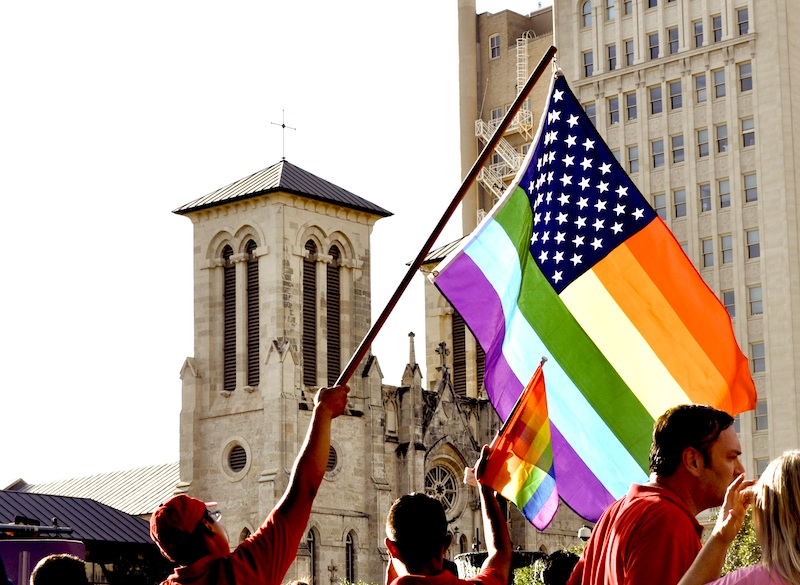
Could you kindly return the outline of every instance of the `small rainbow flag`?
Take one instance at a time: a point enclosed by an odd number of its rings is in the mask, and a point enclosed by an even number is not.
[[[594,522],[610,503],[627,493],[631,483],[645,481],[649,473],[649,450],[654,420],[675,404],[706,403],[734,414],[754,408],[756,393],[746,358],[739,349],[726,310],[700,276],[666,225],[654,212],[603,141],[561,75],[555,76],[537,135],[514,182],[477,228],[439,266],[430,278],[466,322],[485,352],[485,388],[499,416],[505,421],[543,356],[548,359],[548,408],[559,497],[583,518]]]
[[[549,422],[547,408],[544,376],[540,365],[521,395],[517,404],[503,427],[492,442],[491,451],[481,478],[482,483],[492,488],[514,504],[537,529],[543,530],[550,524],[558,509],[558,501]]]

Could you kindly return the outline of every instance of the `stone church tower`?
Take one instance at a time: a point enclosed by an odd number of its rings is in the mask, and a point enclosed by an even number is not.
[[[187,358],[182,369],[182,406],[180,424],[180,482],[176,490],[219,504],[230,543],[235,546],[258,527],[284,491],[292,465],[308,425],[314,392],[321,386],[332,384],[370,327],[370,235],[375,222],[391,213],[284,160],[174,210],[194,224],[194,356]],[[446,509],[454,544],[449,556],[483,548],[477,492],[461,483],[462,470],[476,461],[481,444],[489,442],[500,422],[486,399],[453,390],[450,351],[444,341],[435,349],[439,358],[434,381],[424,390],[411,333],[409,359],[399,387],[386,385],[376,356],[367,355],[350,381],[351,390],[347,413],[334,421],[328,468],[307,528],[307,536],[286,579],[312,579],[316,585],[338,584],[343,580],[382,584],[385,567],[384,522],[392,501],[404,493],[426,490],[441,500]],[[528,546],[523,530],[520,535],[515,545]]]

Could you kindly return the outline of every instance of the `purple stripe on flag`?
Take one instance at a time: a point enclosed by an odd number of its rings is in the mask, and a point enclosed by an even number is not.
[[[564,501],[580,516],[595,523],[599,518],[599,514],[615,501],[614,497],[601,483],[572,448],[551,420],[551,438],[555,468],[555,472],[558,484],[559,497]],[[569,481],[562,481],[562,478],[569,478]]]
[[[459,305],[462,316],[469,315],[469,327],[483,348],[490,347],[485,356],[485,386],[491,389],[491,400],[500,417],[504,420],[508,417],[522,391],[524,385],[517,378],[502,353],[502,340],[505,335],[505,318],[501,304],[496,292],[481,270],[465,252],[452,261],[448,269],[437,277],[436,285],[445,292],[452,304]],[[467,291],[468,297],[463,298],[459,293],[464,282],[469,282],[472,288]],[[489,336],[494,331],[497,342]]]
[[[500,418],[506,420],[524,387],[512,370],[501,350],[502,343],[489,344],[492,340],[486,338],[486,332],[493,331],[499,340],[505,337],[505,322],[501,305],[495,290],[486,279],[484,274],[467,254],[463,253],[452,261],[447,270],[438,276],[436,284],[454,304],[459,304],[464,314],[470,315],[469,321],[471,330],[478,335],[478,340],[484,348],[490,346],[492,350],[486,353],[485,386],[492,391],[491,398]],[[590,521],[597,521],[597,510],[603,510],[616,500],[575,452],[551,420],[551,436],[559,495],[576,513]],[[463,282],[470,282],[469,297],[461,299],[459,293]]]

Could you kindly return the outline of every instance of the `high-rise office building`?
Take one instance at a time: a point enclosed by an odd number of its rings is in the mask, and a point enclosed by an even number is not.
[[[496,126],[550,43],[557,47],[556,59],[570,86],[624,168],[669,227],[706,282],[728,310],[738,342],[748,359],[758,394],[756,410],[739,415],[735,423],[744,449],[743,461],[750,475],[760,474],[770,459],[800,444],[798,425],[800,399],[795,389],[795,372],[800,362],[800,353],[795,343],[800,317],[800,263],[798,259],[798,213],[796,195],[795,141],[800,134],[796,113],[800,100],[791,88],[797,50],[790,42],[800,20],[784,2],[743,0],[554,0],[554,5],[525,15],[509,12],[476,15],[473,0],[460,0],[462,171],[468,170],[488,137],[480,129]],[[471,230],[514,177],[538,121],[549,79],[540,81],[519,117],[505,137],[506,149],[498,149],[463,204],[463,232]],[[480,351],[467,335],[465,363],[480,362]],[[441,302],[430,288],[428,307]],[[442,317],[428,316],[429,327]]]

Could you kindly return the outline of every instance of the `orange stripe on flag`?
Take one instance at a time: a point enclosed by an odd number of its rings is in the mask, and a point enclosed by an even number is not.
[[[735,341],[729,316],[723,305],[710,290],[683,252],[672,234],[663,222],[657,220],[625,241],[628,248],[694,338],[715,365],[730,387],[730,397],[725,403],[716,405],[734,415],[754,408],[756,394],[747,359],[742,353]],[[697,387],[692,383],[686,390],[693,399],[692,391]],[[723,335],[722,331],[731,331],[730,335]],[[700,395],[697,400],[701,402],[705,396]],[[686,290],[692,290],[694,294],[687,294]]]

